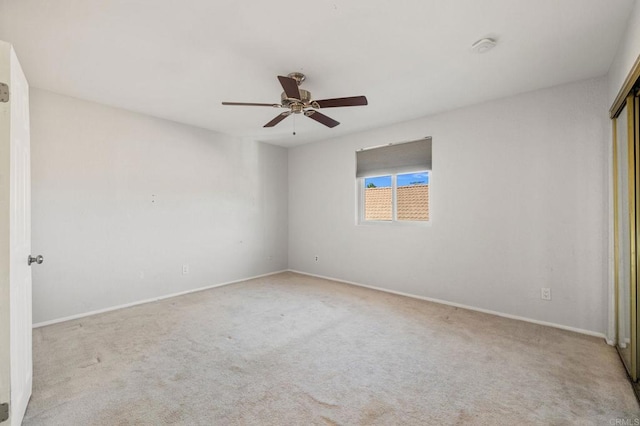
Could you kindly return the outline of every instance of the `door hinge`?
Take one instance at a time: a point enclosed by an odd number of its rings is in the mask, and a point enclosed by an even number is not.
[[[0,102],[4,102],[5,103],[9,101],[9,87],[7,84],[3,83],[0,82]]]
[[[8,420],[9,416],[9,404],[7,403],[4,403],[0,404],[0,423],[5,421]]]

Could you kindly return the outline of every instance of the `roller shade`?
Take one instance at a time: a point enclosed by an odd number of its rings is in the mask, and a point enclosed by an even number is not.
[[[432,139],[429,137],[420,140],[361,150],[356,152],[356,178],[385,175],[395,173],[402,173],[425,170],[431,170],[432,166]]]

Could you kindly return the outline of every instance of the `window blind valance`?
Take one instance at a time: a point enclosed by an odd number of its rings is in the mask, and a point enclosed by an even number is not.
[[[426,170],[431,170],[432,166],[432,141],[431,136],[420,140],[361,150],[356,152],[356,178],[385,175],[395,173],[402,173]]]

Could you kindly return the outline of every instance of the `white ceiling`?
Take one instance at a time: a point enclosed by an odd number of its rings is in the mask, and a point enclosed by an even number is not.
[[[267,0],[57,0],[0,0],[0,39],[13,43],[31,86],[247,138],[290,146],[377,127],[504,96],[606,74],[615,53],[634,0],[317,0],[313,1]],[[331,130],[303,116],[295,116],[297,136],[292,135],[294,120],[290,117],[271,130],[261,127],[281,111],[272,108],[220,106],[221,101],[277,103],[282,90],[275,76],[302,70],[308,77],[302,87],[311,91],[315,99],[361,95],[368,96],[369,106],[322,110],[342,124]],[[475,40],[489,36],[498,39],[498,46],[486,54],[473,54],[469,48]]]

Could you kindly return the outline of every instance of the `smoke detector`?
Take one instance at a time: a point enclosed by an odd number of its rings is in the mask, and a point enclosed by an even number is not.
[[[489,38],[484,38],[479,40],[472,44],[471,49],[473,52],[478,53],[484,53],[490,50],[494,47],[495,47],[497,43],[495,39]]]

